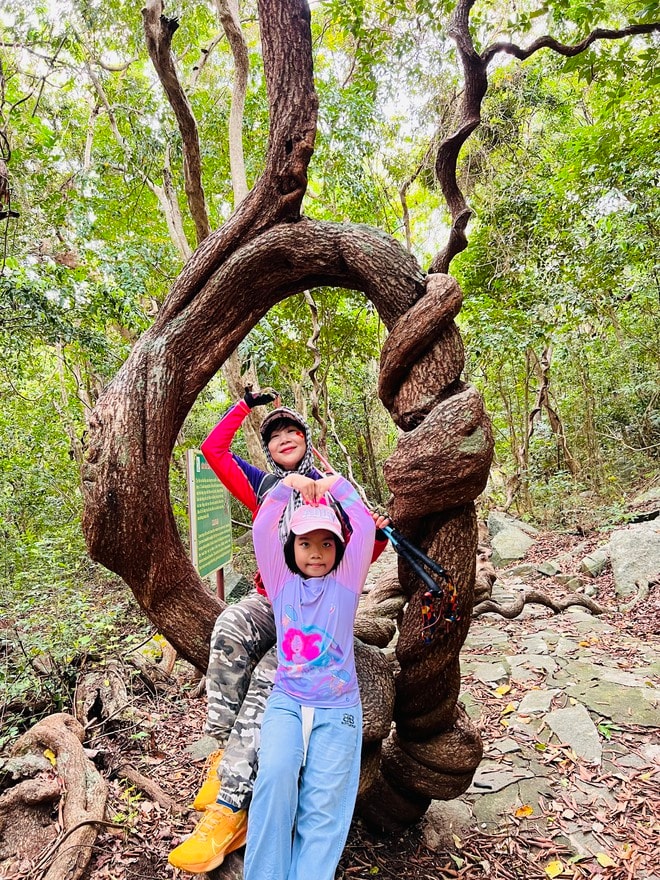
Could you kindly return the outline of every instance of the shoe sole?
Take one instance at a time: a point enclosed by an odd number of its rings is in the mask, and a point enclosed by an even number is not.
[[[173,866],[190,873],[204,873],[220,866],[223,862],[226,855],[244,846],[245,846],[247,834],[247,822],[236,837],[232,839],[225,849],[211,859],[198,863],[188,863],[185,865],[176,865],[170,861]]]

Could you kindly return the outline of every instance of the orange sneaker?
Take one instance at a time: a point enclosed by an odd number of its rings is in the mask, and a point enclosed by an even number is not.
[[[224,753],[224,749],[220,749],[211,753],[208,758],[206,775],[202,785],[192,804],[192,808],[197,811],[204,811],[208,805],[216,802],[218,794],[220,790],[220,780],[217,772]]]
[[[169,854],[168,860],[171,865],[191,873],[202,873],[212,870],[223,863],[225,855],[245,845],[247,832],[247,813],[244,809],[234,812],[228,807],[212,803],[206,809],[198,825],[192,834]]]

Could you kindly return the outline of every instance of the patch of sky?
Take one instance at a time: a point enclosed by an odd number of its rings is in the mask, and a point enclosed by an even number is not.
[[[75,303],[79,305],[86,304],[89,302],[89,290],[90,286],[87,281],[74,281],[72,286]]]
[[[635,211],[635,205],[622,193],[618,189],[613,188],[600,197],[595,203],[593,207],[593,211],[597,217],[604,217],[614,213],[622,212],[629,213]]]
[[[220,193],[212,194],[212,199],[215,204],[217,212],[222,219],[226,221],[229,218],[233,211],[233,205]]]

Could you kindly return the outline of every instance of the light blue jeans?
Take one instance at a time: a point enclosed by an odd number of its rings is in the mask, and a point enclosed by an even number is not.
[[[262,725],[258,772],[248,819],[247,846],[244,863],[244,880],[333,880],[349,831],[359,783],[362,731],[362,709],[360,705],[347,708],[315,709],[305,766],[303,760],[302,710],[299,704],[281,692],[273,692],[268,699]]]

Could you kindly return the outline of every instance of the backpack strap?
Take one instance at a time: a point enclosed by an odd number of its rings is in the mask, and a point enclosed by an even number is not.
[[[257,506],[260,507],[267,493],[280,482],[281,478],[274,474],[269,473],[265,473],[258,487],[257,494]]]

